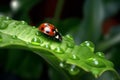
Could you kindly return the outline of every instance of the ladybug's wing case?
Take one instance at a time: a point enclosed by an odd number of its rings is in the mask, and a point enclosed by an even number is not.
[[[47,23],[43,23],[39,26],[39,30],[43,33],[52,37],[53,36],[55,36],[55,29],[54,25]]]
[[[55,27],[48,26],[49,30],[50,30],[48,34],[48,35],[52,36],[56,36],[54,35],[56,34]]]
[[[42,32],[44,32],[44,30],[45,26],[42,24],[41,24],[38,29]]]
[[[51,37],[52,37],[61,42],[62,41],[62,37],[60,33],[58,31],[56,27],[54,27],[54,25],[47,23],[43,23],[39,26],[39,30],[43,33]]]

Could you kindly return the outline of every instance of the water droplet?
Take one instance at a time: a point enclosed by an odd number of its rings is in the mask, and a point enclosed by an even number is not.
[[[26,42],[27,46],[28,45],[32,42]]]
[[[6,20],[10,20],[11,18],[10,17],[6,17]]]
[[[71,43],[72,44],[68,43],[67,43],[67,45],[68,47],[73,48],[75,46]]]
[[[75,60],[79,60],[80,59],[76,56],[78,55],[72,54],[70,54],[70,58]]]
[[[20,21],[16,21],[15,24],[18,25],[22,23]]]
[[[63,68],[64,68],[64,66],[63,62],[60,62],[59,66]]]
[[[2,36],[0,36],[0,42],[2,42]]]
[[[15,35],[13,35],[12,38],[15,39],[18,37]]]
[[[47,44],[46,43],[45,48],[50,48],[49,44]]]
[[[21,21],[22,24],[28,24],[24,21]]]
[[[105,56],[103,52],[97,52],[96,55],[102,58],[105,58]]]
[[[0,15],[0,20],[10,20],[11,18],[10,17],[6,17],[2,15],[1,17]]]
[[[35,35],[40,36],[41,35],[39,31],[38,30],[35,34]]]
[[[50,48],[49,44],[41,44],[40,46],[42,47],[49,48]]]
[[[31,40],[31,44],[37,45],[41,45],[39,44],[43,42],[39,39],[40,38],[35,37]]]
[[[50,47],[51,50],[55,50],[55,47],[51,46]]]
[[[80,71],[80,69],[74,65],[71,65],[67,68],[69,72],[71,75],[77,75]]]
[[[66,35],[67,38],[71,40],[73,40],[73,39],[70,35]]]
[[[0,29],[4,29],[8,27],[8,24],[6,22],[2,22],[0,26]]]
[[[49,43],[47,42],[43,42],[45,43],[40,44],[41,47],[48,48],[50,49]]]
[[[53,50],[58,53],[63,53],[63,50],[59,47],[57,47]]]
[[[34,29],[37,27],[33,26],[31,27]]]
[[[96,67],[101,67],[99,68],[104,67],[105,67],[105,65],[100,59],[96,58],[91,58],[87,59],[86,63],[91,66]]]
[[[94,44],[90,41],[86,41],[82,43],[81,42],[81,46],[85,46],[89,47],[92,52],[94,52]]]
[[[67,66],[65,62],[60,62],[59,65],[61,68],[65,68]]]

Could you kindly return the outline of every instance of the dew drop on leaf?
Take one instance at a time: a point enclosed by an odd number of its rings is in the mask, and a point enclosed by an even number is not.
[[[65,68],[66,66],[65,62],[60,62],[59,65],[61,68]]]
[[[82,43],[81,42],[81,46],[85,46],[89,47],[92,52],[94,52],[94,44],[90,41],[86,41]]]
[[[105,56],[103,52],[97,52],[96,55],[102,58],[105,58]]]
[[[35,35],[40,36],[41,35],[39,31],[38,30],[35,34]]]
[[[34,29],[37,27],[33,26],[31,27]]]
[[[0,16],[0,20],[10,20],[11,18],[10,17]]]
[[[53,50],[56,48],[52,46],[51,47],[50,45],[50,49]]]
[[[87,59],[86,63],[91,66],[96,67],[100,67],[98,68],[105,67],[105,65],[100,59],[94,58],[91,58]]]
[[[15,22],[16,26],[18,26],[20,24],[22,24],[18,21]]]
[[[63,50],[59,47],[57,47],[53,50],[58,53],[63,53]]]
[[[31,42],[26,42],[27,45],[31,44]]]
[[[24,21],[21,21],[22,24],[28,24]]]
[[[67,45],[68,47],[73,48],[75,46],[73,44],[69,43],[67,43]]]
[[[79,60],[80,59],[76,56],[78,55],[72,54],[70,54],[70,58],[75,60]]]
[[[18,37],[15,35],[13,35],[12,38],[15,39]]]
[[[35,37],[31,40],[31,44],[36,45],[40,45],[42,42],[39,38]]]
[[[66,35],[67,38],[71,40],[73,40],[73,39],[70,35]]]
[[[45,48],[50,48],[49,44],[47,44],[46,43]]]
[[[61,61],[59,65],[59,66],[63,68],[64,66],[64,65]]]
[[[6,20],[10,20],[11,18],[10,17],[6,17]]]
[[[40,46],[46,48],[50,48],[49,44],[43,43],[44,44],[40,44]]]
[[[80,71],[80,69],[74,65],[71,65],[67,68],[69,72],[71,75],[77,75]]]

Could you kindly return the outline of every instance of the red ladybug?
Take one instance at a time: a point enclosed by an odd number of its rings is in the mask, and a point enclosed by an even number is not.
[[[49,23],[43,23],[39,26],[39,30],[43,33],[51,37],[52,37],[61,42],[62,41],[62,37],[61,34],[60,34],[55,26]]]

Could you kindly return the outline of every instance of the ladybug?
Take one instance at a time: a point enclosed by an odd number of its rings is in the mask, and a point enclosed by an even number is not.
[[[38,29],[43,33],[51,37],[52,37],[61,42],[62,41],[62,37],[61,34],[60,34],[55,26],[49,23],[42,23],[39,27]]]

